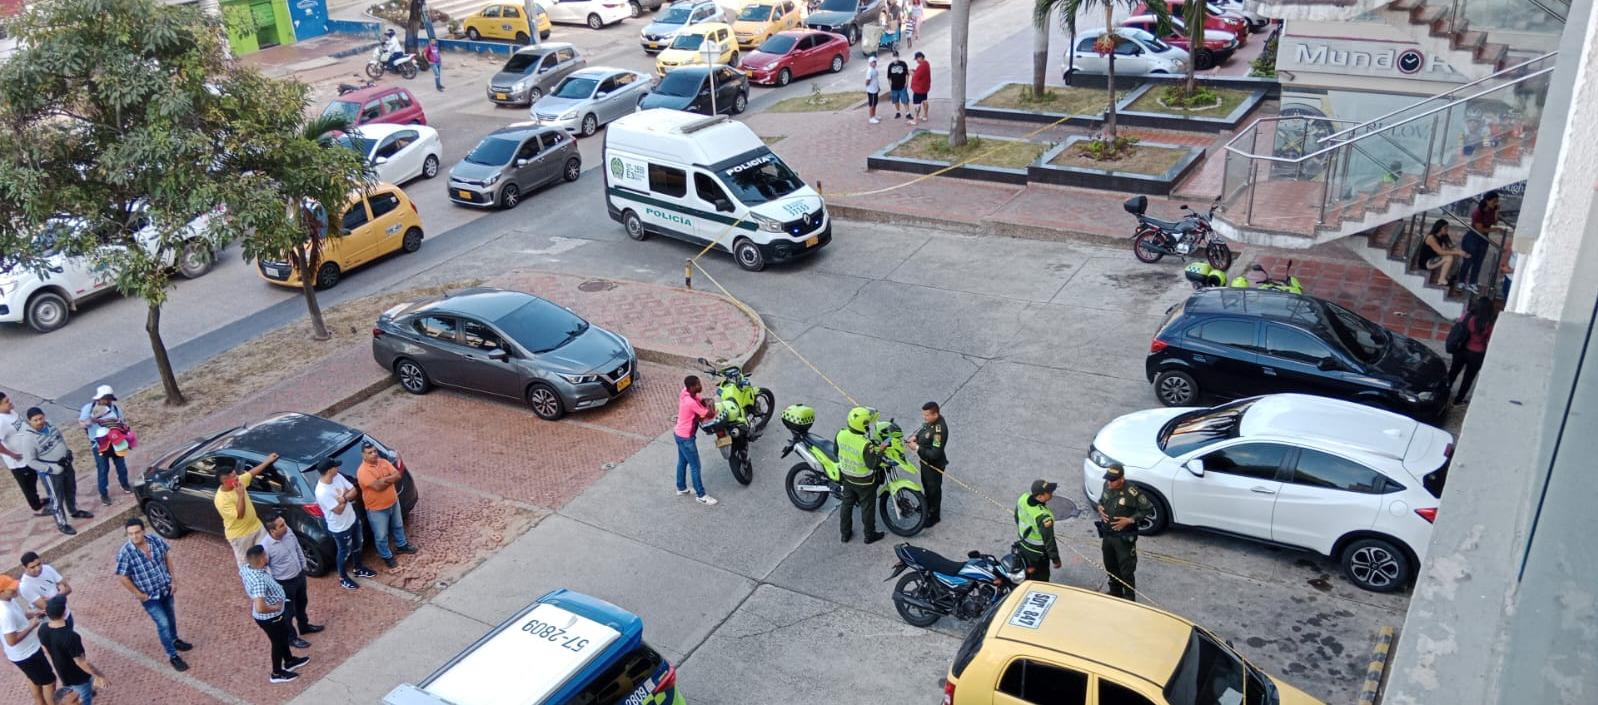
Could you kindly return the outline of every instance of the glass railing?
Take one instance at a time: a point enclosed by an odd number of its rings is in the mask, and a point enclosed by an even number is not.
[[[1495,33],[1546,34],[1556,36],[1562,33],[1570,10],[1570,0],[1450,0],[1448,16],[1466,21],[1461,27],[1469,30],[1487,32],[1491,42]]]

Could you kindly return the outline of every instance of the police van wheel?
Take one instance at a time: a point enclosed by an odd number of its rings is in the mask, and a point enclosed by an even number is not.
[[[741,238],[734,244],[732,252],[738,265],[747,271],[756,272],[762,271],[766,265],[763,254],[758,246],[747,238]]]
[[[641,220],[634,211],[628,210],[623,213],[623,223],[625,231],[630,238],[637,241],[642,241],[648,238],[648,234]]]
[[[816,511],[826,502],[829,492],[818,492],[798,489],[799,486],[825,486],[828,482],[824,475],[811,469],[808,463],[800,462],[793,466],[788,473],[785,482],[786,491],[791,502],[798,508],[805,511]]]
[[[1168,504],[1161,496],[1144,485],[1138,484],[1137,489],[1148,497],[1153,510],[1149,516],[1137,524],[1137,533],[1141,536],[1151,536],[1164,532],[1170,525],[1170,510]]]

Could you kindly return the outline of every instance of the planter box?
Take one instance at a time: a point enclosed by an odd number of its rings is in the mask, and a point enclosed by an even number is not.
[[[1281,90],[1280,78],[1273,77],[1227,76],[1223,77],[1205,76],[1199,79],[1206,85],[1215,87],[1251,91],[1258,89],[1266,91],[1266,99],[1279,99]],[[1169,85],[1185,82],[1185,75],[1154,75],[1130,76],[1116,75],[1117,90],[1132,89],[1142,84]],[[1103,74],[1090,74],[1078,72],[1071,78],[1070,86],[1102,89],[1106,87],[1108,77]]]
[[[868,169],[927,175],[950,167],[950,162],[918,159],[888,155],[894,150],[921,134],[931,132],[924,130],[916,130],[867,157]],[[941,172],[940,176],[999,183],[1022,185],[1027,184],[1030,170],[972,164],[968,164]],[[970,133],[969,137],[992,140],[1025,141]]]
[[[981,105],[980,101],[984,100],[1012,85],[1025,85],[1013,81],[999,83],[975,99],[967,101],[966,111],[967,117],[974,118],[1014,121],[1041,124],[1057,123],[1087,128],[1096,128],[1102,121],[1102,115],[1071,115],[1064,113],[1043,112]],[[1053,89],[1061,86],[1048,86]]]
[[[1117,123],[1124,126],[1177,130],[1218,132],[1236,129],[1243,121],[1268,95],[1264,88],[1252,88],[1249,96],[1228,114],[1198,112],[1188,116],[1156,112],[1134,111],[1128,107],[1151,91],[1165,88],[1168,83],[1146,83],[1126,93],[1117,103]],[[1206,82],[1207,86],[1218,88],[1226,87]]]
[[[1154,176],[1137,173],[1049,164],[1052,160],[1079,142],[1091,140],[1085,136],[1074,136],[1047,152],[1027,170],[1027,179],[1032,182],[1153,195],[1169,195],[1179,181],[1195,168],[1204,155],[1204,148],[1141,142],[1139,146],[1185,150],[1189,153],[1163,175]]]

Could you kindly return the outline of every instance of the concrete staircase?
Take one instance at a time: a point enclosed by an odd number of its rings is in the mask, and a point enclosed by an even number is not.
[[[1508,44],[1491,42],[1486,32],[1470,30],[1468,20],[1451,18],[1451,6],[1438,4],[1439,0],[1395,0],[1384,7],[1381,12],[1392,23],[1404,22],[1424,29],[1429,37],[1443,40],[1450,53],[1467,57],[1471,62],[1488,66],[1495,72],[1504,68],[1509,52]]]

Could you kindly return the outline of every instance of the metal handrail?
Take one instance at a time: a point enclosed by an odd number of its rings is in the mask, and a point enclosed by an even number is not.
[[[1360,135],[1356,140],[1383,133],[1405,124],[1445,111],[1455,106],[1554,71],[1554,67],[1548,67],[1526,75],[1509,82],[1459,98],[1444,105],[1433,108],[1421,113],[1381,127]],[[1223,147],[1228,151],[1250,159],[1289,163],[1298,163],[1333,151],[1354,141],[1339,142],[1295,158],[1286,158],[1245,153],[1233,147],[1232,142],[1236,141],[1242,132]],[[1270,120],[1297,119],[1308,120],[1321,120],[1325,118],[1313,118],[1301,116],[1262,118],[1251,124],[1249,131],[1253,130],[1259,122]]]
[[[1518,70],[1557,55],[1558,51],[1552,51],[1516,65],[1461,85],[1439,94],[1433,95],[1411,104],[1363,122],[1357,125],[1321,138],[1317,141],[1323,143],[1359,129],[1360,127],[1381,121],[1414,108],[1425,103],[1440,99],[1465,89]]]

